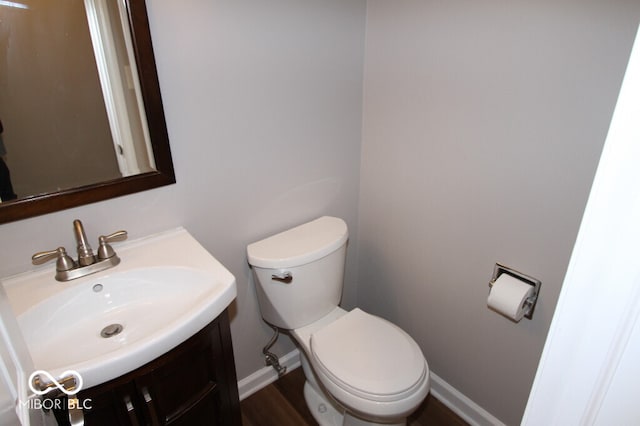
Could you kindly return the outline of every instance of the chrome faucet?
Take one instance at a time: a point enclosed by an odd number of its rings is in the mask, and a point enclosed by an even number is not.
[[[64,247],[59,247],[54,250],[39,252],[32,256],[32,263],[36,265],[42,264],[56,257],[56,272],[55,279],[59,281],[67,281],[75,279],[113,267],[120,263],[120,259],[115,252],[109,243],[113,241],[118,241],[126,239],[127,235],[126,231],[121,230],[108,235],[99,237],[99,246],[96,257],[87,239],[82,222],[76,219],[73,223],[74,229],[74,233],[77,244],[77,248],[78,258],[77,262],[68,256]]]
[[[77,244],[78,262],[79,266],[87,266],[92,264],[96,262],[96,258],[89,243],[88,243],[87,239],[82,222],[76,218],[73,223],[74,229],[74,233],[76,240]]]

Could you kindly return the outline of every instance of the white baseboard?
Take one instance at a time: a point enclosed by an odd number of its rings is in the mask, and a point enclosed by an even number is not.
[[[430,373],[431,381],[431,394],[468,423],[473,426],[505,426],[503,423],[470,399],[432,372]]]
[[[264,367],[238,382],[239,395],[241,401],[277,380],[278,375],[274,368],[270,366],[266,366]],[[280,365],[287,368],[287,371],[291,371],[300,366],[300,358],[298,349],[295,349],[279,358]]]
[[[485,410],[431,371],[431,393],[440,401],[472,426],[505,426],[504,424]],[[270,366],[265,366],[249,376],[239,381],[238,386],[241,401],[263,388],[274,382],[278,377],[277,372]],[[290,371],[300,366],[300,358],[298,349],[295,349],[280,358],[280,364],[285,367]]]

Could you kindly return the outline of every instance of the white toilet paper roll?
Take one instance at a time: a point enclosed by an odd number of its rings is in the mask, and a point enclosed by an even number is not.
[[[534,287],[510,275],[502,273],[493,285],[489,295],[487,303],[490,308],[517,322],[521,320],[525,313],[525,302],[527,298],[533,295],[534,291]]]

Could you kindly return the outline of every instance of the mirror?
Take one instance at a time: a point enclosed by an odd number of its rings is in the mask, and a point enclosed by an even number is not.
[[[175,183],[175,179],[146,9],[145,0],[17,0],[10,2],[0,2],[0,49],[7,53],[0,60],[0,118],[3,128],[0,154],[6,149],[5,160],[17,198],[0,202],[0,224]],[[52,17],[48,9],[57,12]]]

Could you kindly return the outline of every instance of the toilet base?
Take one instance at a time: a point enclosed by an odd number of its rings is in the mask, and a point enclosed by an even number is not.
[[[306,380],[303,392],[308,407],[315,420],[318,422],[319,426],[343,426],[344,417],[342,413],[315,390],[311,384]]]
[[[321,395],[317,392],[309,382],[305,382],[304,389],[304,395],[306,403],[314,418],[318,422],[319,426],[373,426],[377,425],[392,426],[406,426],[406,422],[396,423],[376,423],[364,420],[353,416],[348,413],[341,413],[334,405],[329,402]]]
[[[308,362],[305,355],[301,352],[301,362],[306,380],[305,381],[303,392],[306,403],[311,413],[320,426],[373,426],[377,425],[392,426],[406,426],[406,421],[387,423],[380,423],[364,420],[354,416],[338,404],[329,399],[321,392],[316,388],[317,384],[315,376],[311,367]]]

